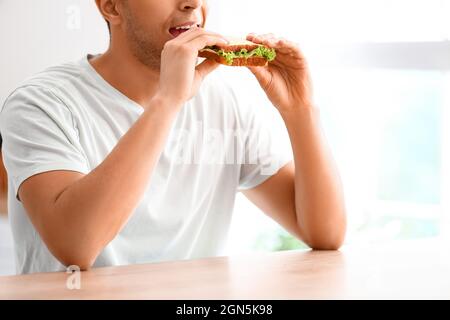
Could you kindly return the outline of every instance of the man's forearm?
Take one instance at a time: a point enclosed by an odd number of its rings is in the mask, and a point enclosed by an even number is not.
[[[303,232],[305,239],[309,245],[316,249],[336,249],[341,245],[345,237],[346,223],[345,205],[341,181],[334,161],[320,127],[319,109],[310,107],[304,107],[281,114],[287,127],[293,149],[295,165],[295,200],[297,219],[299,226]]]
[[[155,98],[134,125],[122,138],[113,150],[100,165],[91,172],[64,190],[55,201],[54,210],[55,225],[66,226],[56,238],[64,237],[64,244],[59,248],[66,264],[74,264],[79,261],[89,265],[93,263],[98,254],[120,231],[134,210],[143,194],[162,151],[178,110],[179,106],[173,106],[164,100]]]

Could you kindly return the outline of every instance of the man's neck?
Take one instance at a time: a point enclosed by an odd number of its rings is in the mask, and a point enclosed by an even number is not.
[[[144,108],[146,107],[156,92],[159,84],[159,71],[153,70],[143,64],[128,50],[119,50],[111,46],[108,51],[101,55],[91,59],[90,62],[93,67],[108,83],[135,102],[139,104]]]

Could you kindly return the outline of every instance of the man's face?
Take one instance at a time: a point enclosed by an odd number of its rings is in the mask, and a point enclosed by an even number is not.
[[[161,53],[166,42],[173,39],[185,30],[177,30],[173,27],[192,23],[204,26],[207,11],[206,0],[123,0],[123,18],[124,20],[123,29],[131,50],[138,60],[150,68],[156,70],[160,70]]]

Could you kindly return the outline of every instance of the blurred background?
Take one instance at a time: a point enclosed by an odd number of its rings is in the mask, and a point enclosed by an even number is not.
[[[450,242],[450,138],[450,1],[442,0],[279,0],[275,2],[267,0],[226,1],[209,0],[210,12],[207,28],[224,34],[243,37],[250,32],[262,33],[271,32],[299,43],[309,62],[314,83],[316,102],[322,113],[323,127],[339,167],[344,185],[349,219],[349,227],[346,245],[359,245],[401,241],[405,246],[418,240],[435,239]],[[87,53],[100,53],[107,48],[108,36],[106,25],[98,13],[93,0],[0,0],[0,37],[3,49],[0,53],[0,104],[20,81],[48,66],[71,60],[77,60]],[[238,254],[256,250],[269,251],[304,248],[303,244],[296,240],[265,216],[242,196],[238,194],[229,244],[229,254]],[[235,84],[253,95],[268,116],[277,116],[249,72],[222,67],[220,71]],[[5,215],[0,215],[0,274],[14,274],[14,262],[11,236]]]

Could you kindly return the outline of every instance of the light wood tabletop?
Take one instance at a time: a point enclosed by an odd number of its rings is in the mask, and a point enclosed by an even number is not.
[[[443,244],[406,242],[400,245],[383,244],[345,247],[340,251],[315,252],[311,251],[289,251],[273,253],[257,253],[253,254],[185,261],[101,268],[77,274],[78,278],[66,273],[53,273],[0,277],[0,299],[227,299],[364,299],[368,298],[381,299],[450,299],[450,251]],[[68,290],[67,282],[76,286],[78,279],[81,289]]]

